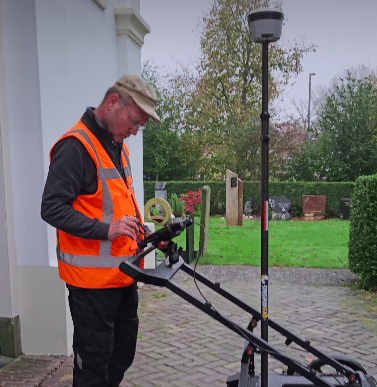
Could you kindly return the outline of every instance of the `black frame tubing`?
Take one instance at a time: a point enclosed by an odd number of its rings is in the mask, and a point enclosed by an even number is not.
[[[194,278],[253,316],[254,319],[261,320],[261,314],[238,298],[221,288],[219,283],[215,283],[198,273],[183,261],[180,256],[178,263],[172,265],[168,263],[168,259],[154,270],[150,269],[144,270],[134,265],[144,256],[144,252],[130,261],[124,262],[119,267],[121,271],[138,281],[167,288],[179,296],[242,337],[246,338],[251,343],[257,346],[262,354],[270,355],[280,361],[294,371],[305,377],[316,385],[322,387],[329,387],[330,385],[318,377],[300,364],[294,361],[278,350],[269,345],[263,338],[259,339],[251,332],[235,323],[222,314],[215,310],[210,303],[201,300],[190,294],[173,282],[171,280],[178,271],[182,270]],[[271,320],[269,320],[269,326],[287,338],[286,345],[294,342],[320,359],[322,359],[329,365],[333,367],[339,372],[344,374],[348,379],[352,376],[355,376],[355,372],[350,368],[327,356],[310,345],[310,342],[302,340],[292,333]]]
[[[320,359],[324,360],[326,364],[330,365],[340,373],[344,373],[346,377],[354,376],[354,371],[348,367],[326,355],[310,345],[310,341],[305,341],[269,318],[268,324],[271,328],[283,335],[287,339],[285,344],[288,346],[293,342]],[[262,320],[262,317],[259,312],[221,287],[220,283],[215,283],[195,271],[189,265],[183,264],[180,269],[219,294],[251,315],[254,319],[258,321]]]

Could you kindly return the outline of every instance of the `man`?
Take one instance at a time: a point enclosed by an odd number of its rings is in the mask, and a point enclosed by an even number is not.
[[[77,124],[62,136],[52,148],[50,154],[50,166],[42,199],[41,214],[42,218],[57,229],[57,253],[60,278],[68,284],[69,302],[74,327],[73,346],[74,356],[73,387],[118,387],[125,372],[131,365],[135,354],[138,325],[137,309],[138,305],[137,287],[133,280],[118,269],[120,263],[136,253],[138,240],[143,238],[140,228],[142,219],[137,205],[133,188],[128,149],[123,143],[124,138],[137,134],[140,127],[144,126],[151,116],[158,124],[162,124],[154,109],[157,98],[152,86],[140,77],[133,75],[126,75],[118,80],[106,93],[104,99],[96,109],[88,108]]]

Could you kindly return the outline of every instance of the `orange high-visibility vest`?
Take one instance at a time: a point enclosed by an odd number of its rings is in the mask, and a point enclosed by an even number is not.
[[[71,285],[84,288],[113,288],[129,286],[134,280],[119,270],[119,264],[135,255],[138,243],[126,236],[121,236],[112,240],[95,240],[80,238],[57,229],[57,254],[60,279]],[[89,217],[109,224],[126,215],[135,216],[142,222],[139,210],[137,206],[133,189],[128,150],[124,143],[121,156],[122,166],[125,173],[127,186],[102,145],[89,129],[80,120],[76,125],[62,136],[57,142],[68,137],[75,137],[83,144],[97,167],[98,187],[96,193],[89,195],[80,195],[73,201],[73,208]],[[50,150],[50,159],[54,148],[56,144]],[[141,234],[136,237],[140,240],[143,238]]]

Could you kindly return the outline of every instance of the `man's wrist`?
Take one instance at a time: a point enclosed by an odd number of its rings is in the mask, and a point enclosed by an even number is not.
[[[105,223],[101,222],[100,222],[98,226],[99,238],[101,240],[106,240],[110,239],[108,237],[109,232],[110,224]]]

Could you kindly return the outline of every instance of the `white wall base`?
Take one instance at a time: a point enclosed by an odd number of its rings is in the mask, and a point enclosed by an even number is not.
[[[68,292],[64,283],[59,277],[58,268],[54,267],[45,267],[17,266],[17,283],[19,294],[21,311],[20,315],[22,348],[23,353],[37,355],[62,355],[67,356],[72,353],[72,347],[73,327],[67,298]]]

